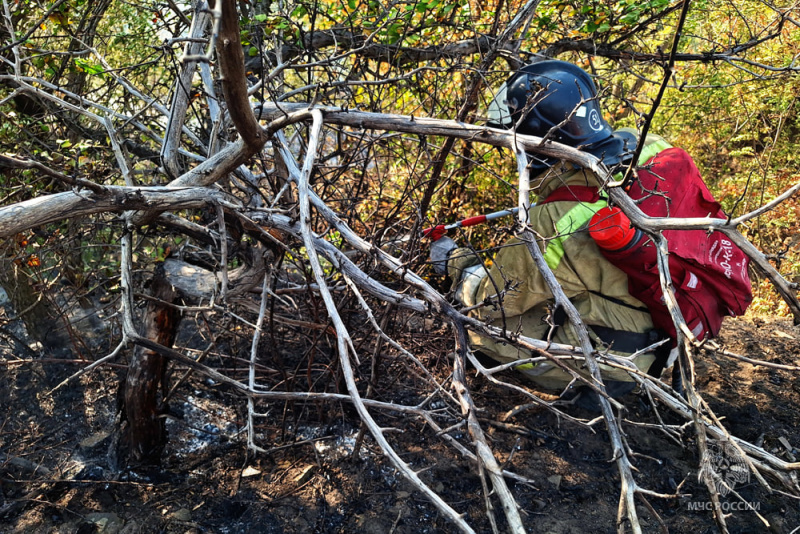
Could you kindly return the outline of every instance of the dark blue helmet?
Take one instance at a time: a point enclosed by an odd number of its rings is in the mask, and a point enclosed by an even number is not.
[[[507,80],[489,106],[490,124],[508,128],[515,128],[518,133],[543,137],[550,133],[550,139],[588,152],[603,160],[610,167],[627,162],[636,147],[636,137],[628,133],[615,133],[602,116],[595,85],[588,73],[573,64],[557,60],[544,60],[526,66]]]

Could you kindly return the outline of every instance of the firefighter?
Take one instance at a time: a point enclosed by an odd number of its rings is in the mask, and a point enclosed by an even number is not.
[[[595,347],[629,360],[640,370],[658,376],[667,364],[671,344],[665,343],[658,349],[639,353],[665,337],[655,328],[647,307],[629,293],[627,275],[604,258],[589,230],[590,224],[614,238],[617,225],[607,225],[609,209],[605,198],[577,199],[572,192],[585,188],[601,188],[604,179],[590,170],[529,153],[532,191],[540,200],[529,212],[529,223],[548,266],[583,319]],[[525,134],[548,138],[593,154],[614,172],[629,165],[639,139],[633,130],[613,131],[602,116],[594,83],[588,74],[576,66],[559,60],[545,60],[526,66],[507,80],[489,107],[489,117],[494,124]],[[472,250],[459,247],[446,235],[431,244],[431,259],[435,271],[454,280],[456,297],[464,306],[477,306],[472,313],[493,326],[503,325],[526,336],[579,347],[579,338],[562,310],[554,309],[552,294],[526,247],[515,237],[499,250],[488,272]],[[583,385],[567,389],[573,377],[550,362],[523,365],[516,368],[541,388],[560,392],[585,408],[596,409],[598,404],[593,392]],[[526,350],[471,333],[472,348],[501,363],[532,357]],[[603,379],[609,396],[620,397],[635,389],[635,383],[626,371],[602,364]],[[647,135],[642,158],[669,147],[663,138]],[[564,361],[587,378],[590,374],[582,361]]]

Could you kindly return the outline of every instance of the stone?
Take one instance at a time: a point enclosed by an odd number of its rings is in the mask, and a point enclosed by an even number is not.
[[[173,519],[177,521],[187,522],[191,521],[191,511],[186,508],[180,508],[172,513],[170,516]]]
[[[558,490],[562,481],[562,476],[560,475],[552,475],[547,478],[548,481],[556,487]]]
[[[253,467],[249,466],[243,470],[243,471],[241,476],[244,478],[256,476],[261,474],[261,471]]]
[[[124,521],[120,517],[113,513],[90,513],[85,518],[86,522],[94,524],[99,534],[119,534],[124,525]]]
[[[110,436],[110,432],[106,431],[102,431],[91,435],[87,437],[80,441],[79,445],[81,449],[87,452],[92,451],[98,448],[105,443]]]

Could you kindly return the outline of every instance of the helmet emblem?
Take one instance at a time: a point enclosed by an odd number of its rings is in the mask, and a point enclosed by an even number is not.
[[[592,109],[589,114],[589,125],[593,131],[599,131],[603,129],[603,123],[597,110],[596,109]]]

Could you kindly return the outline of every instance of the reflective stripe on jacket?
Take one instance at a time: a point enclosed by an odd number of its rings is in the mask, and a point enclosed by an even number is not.
[[[533,207],[529,213],[531,230],[540,237],[537,242],[549,267],[587,325],[598,347],[603,344],[591,331],[592,325],[620,331],[645,334],[653,329],[651,317],[645,306],[628,292],[628,277],[603,257],[587,229],[587,223],[596,212],[607,205],[602,199],[592,203],[556,201]],[[513,237],[497,254],[489,270],[473,267],[480,261],[471,250],[461,248],[453,251],[448,262],[449,276],[460,283],[457,295],[464,305],[471,306],[484,301],[498,304],[478,308],[471,313],[490,324],[537,339],[550,339],[555,342],[578,346],[579,340],[569,323],[555,328],[552,313],[552,294],[525,245]],[[561,186],[601,186],[599,178],[590,171],[563,164],[541,176],[536,192],[542,199]],[[543,388],[562,389],[571,381],[571,376],[549,363],[520,368]],[[471,340],[473,347],[502,362],[506,362],[530,357],[529,353],[472,333]],[[627,372],[603,366],[604,378],[631,381]],[[645,373],[655,358],[651,353],[638,356],[634,362]],[[656,152],[669,146],[661,137],[648,136],[647,148],[655,148]],[[574,361],[571,366],[582,374],[588,375],[581,362]],[[653,156],[653,150],[648,150],[647,159]],[[628,355],[614,351],[610,351],[623,357]],[[468,277],[461,276],[468,268]]]

